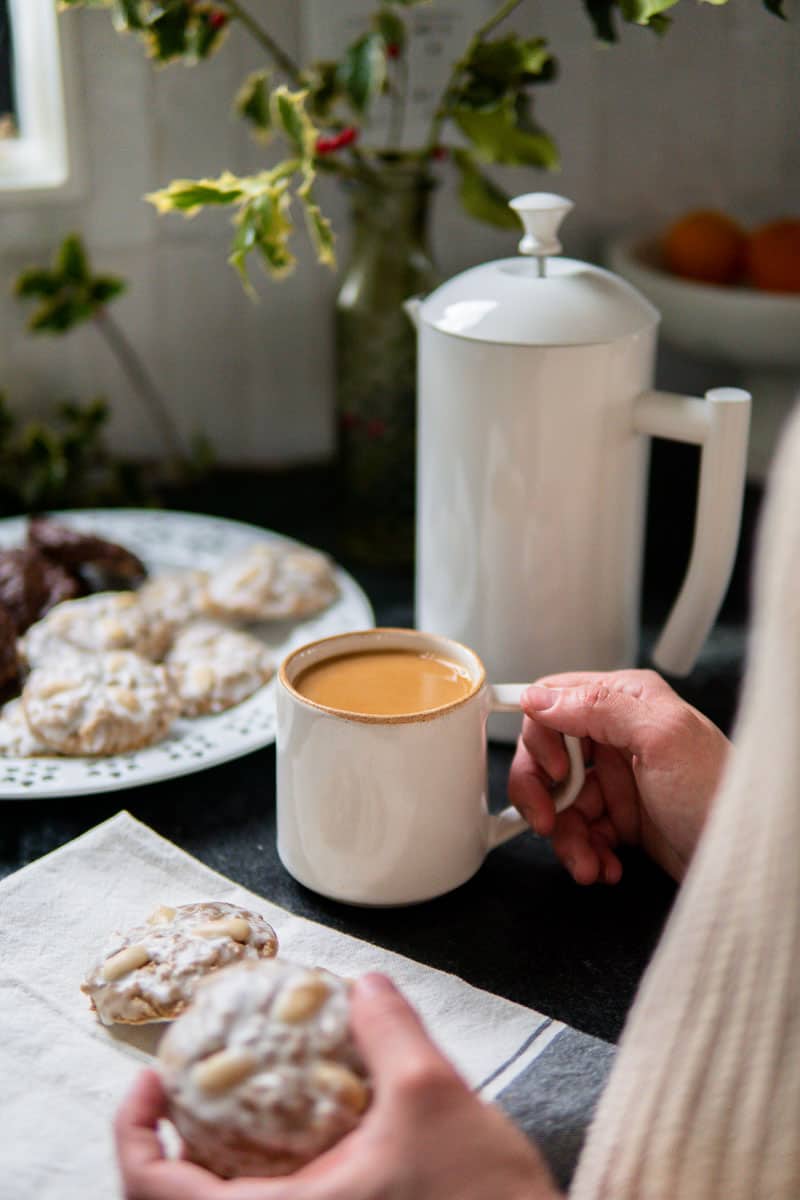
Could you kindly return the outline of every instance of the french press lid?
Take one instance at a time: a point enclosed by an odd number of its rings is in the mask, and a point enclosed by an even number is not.
[[[526,231],[518,246],[522,256],[486,263],[463,272],[440,286],[422,302],[419,319],[440,331],[471,340],[513,345],[558,346],[607,343],[655,326],[659,320],[658,310],[631,285],[611,272],[584,262],[559,256],[562,247],[558,235],[560,224],[573,207],[572,201],[552,193],[534,192],[513,198],[509,204],[519,215]]]

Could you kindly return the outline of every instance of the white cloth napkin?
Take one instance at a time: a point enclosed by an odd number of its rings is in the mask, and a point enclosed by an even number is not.
[[[433,1037],[475,1087],[490,1099],[531,1063],[564,1027],[538,1013],[472,987],[460,979],[294,915],[211,870],[122,811],[91,831],[15,873],[0,885],[0,1200],[85,1200],[89,1196],[110,1200],[121,1195],[113,1154],[110,1121],[117,1104],[156,1045],[161,1026],[103,1028],[78,987],[109,932],[139,923],[159,904],[174,905],[208,899],[231,901],[262,913],[277,930],[282,957],[354,977],[373,969],[388,973],[422,1014]]]

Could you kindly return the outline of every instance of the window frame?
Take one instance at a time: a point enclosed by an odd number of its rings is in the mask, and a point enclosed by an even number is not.
[[[54,0],[8,0],[13,50],[14,76],[19,136],[0,141],[0,206],[17,203],[21,200],[58,199],[77,191],[74,145],[69,130],[66,79],[65,60],[73,54],[58,18]]]

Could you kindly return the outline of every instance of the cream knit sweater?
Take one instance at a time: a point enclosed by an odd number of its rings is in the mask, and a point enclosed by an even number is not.
[[[589,1134],[570,1195],[577,1200],[792,1200],[800,1199],[800,415],[795,415],[773,471],[762,528],[747,675],[734,738],[735,748],[702,839],[655,958],[645,976],[622,1037],[618,1057]]]

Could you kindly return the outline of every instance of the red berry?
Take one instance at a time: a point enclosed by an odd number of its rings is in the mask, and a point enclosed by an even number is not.
[[[317,139],[316,148],[316,154],[323,155],[337,151],[353,143],[357,139],[358,131],[355,127],[351,126],[344,129],[335,135],[327,136],[321,136]]]
[[[448,155],[448,151],[447,147],[441,145],[437,145],[432,152],[432,156],[434,160],[439,161],[446,159]]]
[[[340,421],[341,427],[345,430],[351,430],[358,426],[359,422],[359,418],[357,414],[350,412],[344,412],[341,414]]]
[[[228,22],[228,15],[221,10],[212,10],[208,16],[208,24],[210,29],[215,32],[221,30]]]
[[[389,59],[395,60],[399,58],[401,54],[401,48],[399,44],[395,43],[391,43],[386,46],[386,54]]]

